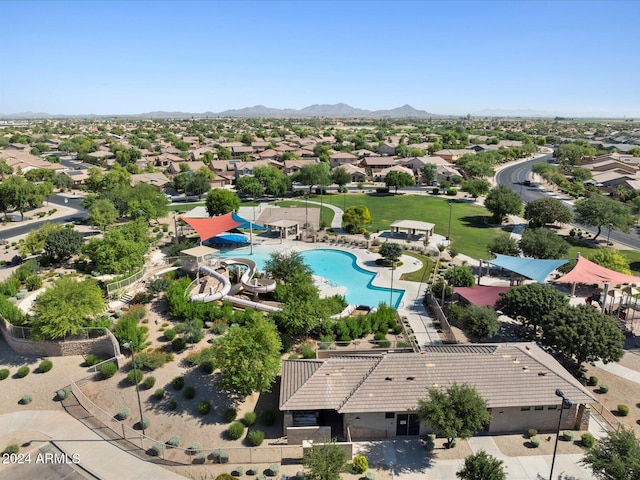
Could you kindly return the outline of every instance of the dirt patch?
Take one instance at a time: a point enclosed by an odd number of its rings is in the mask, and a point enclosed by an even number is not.
[[[518,434],[512,435],[499,435],[491,437],[503,455],[510,457],[542,455],[549,455],[553,454],[556,438],[556,434],[540,434],[538,437],[541,441],[537,448],[532,445],[527,436]],[[579,454],[584,452],[580,444],[580,439],[583,432],[574,432],[574,440],[568,442],[562,438],[562,433],[558,443],[557,454]]]
[[[451,448],[446,447],[447,440],[443,438],[436,438],[434,442],[434,447],[430,450],[431,456],[433,460],[440,460],[463,459],[473,454],[473,452],[468,444],[466,440],[457,439],[455,447]]]

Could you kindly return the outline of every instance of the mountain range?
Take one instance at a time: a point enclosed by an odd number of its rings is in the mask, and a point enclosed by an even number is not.
[[[67,115],[29,112],[10,114],[0,114],[0,118],[7,119],[51,119],[74,118],[111,118],[115,117],[138,118],[181,118],[192,117],[196,118],[215,117],[228,117],[251,118],[255,117],[278,118],[290,118],[297,117],[302,118],[317,117],[340,118],[427,118],[444,117],[444,115],[433,114],[423,110],[417,110],[409,105],[387,110],[369,110],[357,108],[343,103],[333,104],[316,104],[299,109],[286,109],[272,108],[260,105],[238,109],[234,109],[217,112],[194,113],[177,111],[155,111],[146,113],[134,114],[100,115],[93,114],[79,115]]]

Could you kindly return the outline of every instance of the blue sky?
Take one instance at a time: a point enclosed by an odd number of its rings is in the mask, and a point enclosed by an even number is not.
[[[461,114],[480,112],[487,109],[531,110],[570,115],[640,116],[640,30],[637,26],[640,2],[484,1],[308,1],[137,1],[0,2],[3,71],[0,75],[0,113],[41,112],[64,114],[118,114],[157,111],[217,112],[259,104],[280,108],[300,108],[317,103],[347,103],[358,108],[385,109],[408,104],[434,113]]]

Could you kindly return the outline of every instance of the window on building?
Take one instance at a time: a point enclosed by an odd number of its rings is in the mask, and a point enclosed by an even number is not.
[[[549,407],[546,409],[551,410],[557,410],[557,406],[555,405],[551,406],[547,406]]]
[[[385,418],[390,419],[395,418],[395,413],[393,412],[386,412],[385,414]]]
[[[533,408],[537,411],[544,410],[544,406],[536,406]]]
[[[521,407],[521,411],[529,411],[530,409],[530,407]]]

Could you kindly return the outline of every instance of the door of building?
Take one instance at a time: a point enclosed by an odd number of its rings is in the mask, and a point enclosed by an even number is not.
[[[417,414],[397,414],[397,421],[396,436],[419,435],[419,419]]]

